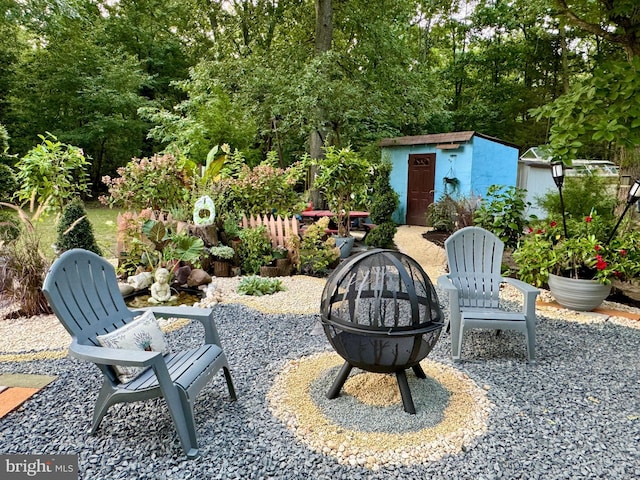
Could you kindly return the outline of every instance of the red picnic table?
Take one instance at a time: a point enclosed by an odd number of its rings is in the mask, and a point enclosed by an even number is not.
[[[301,216],[304,217],[318,219],[326,216],[331,218],[337,216],[335,213],[329,210],[309,210],[301,212]],[[370,213],[366,211],[349,211],[349,219],[360,219],[369,217]]]
[[[368,218],[371,214],[366,211],[349,211],[349,221],[357,220],[357,227],[361,227],[365,232],[363,239],[367,236],[370,230],[376,226],[372,224],[360,222],[362,220]],[[324,217],[334,218],[336,214],[329,210],[307,210],[300,213],[302,218],[317,219]],[[337,230],[330,230],[331,233],[337,233]]]

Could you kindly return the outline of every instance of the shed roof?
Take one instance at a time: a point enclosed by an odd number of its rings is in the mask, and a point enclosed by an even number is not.
[[[433,134],[409,136],[382,139],[379,144],[381,147],[402,146],[433,144],[437,144],[442,145],[468,142],[475,136],[503,144],[514,148],[518,148],[516,145],[497,138],[486,135],[473,131],[462,131],[458,132],[454,132]]]

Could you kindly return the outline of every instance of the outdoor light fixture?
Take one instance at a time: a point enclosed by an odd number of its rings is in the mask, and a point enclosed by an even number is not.
[[[566,222],[564,205],[562,193],[562,188],[564,181],[564,165],[562,161],[551,162],[551,170],[552,176],[557,187],[559,191],[560,204],[561,208],[563,224],[564,234],[565,238],[568,238]]]
[[[564,180],[564,164],[561,162],[554,162],[551,164],[552,176],[557,187],[560,189],[562,188]]]
[[[627,198],[625,207],[619,219],[606,242],[605,245],[608,245],[614,236],[620,224],[627,212],[630,207],[637,202],[640,198],[640,179],[636,179],[630,188]]]

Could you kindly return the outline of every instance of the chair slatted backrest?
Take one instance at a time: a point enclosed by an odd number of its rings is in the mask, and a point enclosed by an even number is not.
[[[504,246],[503,242],[492,233],[479,227],[466,227],[453,233],[445,242],[445,247],[449,269],[449,277],[459,291],[461,307],[499,308],[499,292],[501,281],[501,269]]]
[[[72,249],[62,254],[53,264],[48,273],[43,286],[43,291],[53,311],[70,334],[81,344],[98,345],[96,336],[110,332],[123,325],[133,318],[133,314],[128,308],[118,287],[115,270],[109,262],[92,252],[80,249]]]

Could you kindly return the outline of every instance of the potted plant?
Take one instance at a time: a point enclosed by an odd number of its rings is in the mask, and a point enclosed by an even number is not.
[[[228,277],[230,273],[230,263],[229,261],[233,259],[235,255],[235,250],[229,246],[223,245],[218,245],[209,248],[209,252],[214,259],[212,263],[214,275],[220,277]]]
[[[631,255],[636,235],[622,234],[607,244],[605,240],[610,229],[608,224],[600,220],[596,214],[592,214],[579,221],[571,220],[567,221],[568,237],[564,237],[563,228],[557,221],[552,220],[535,228],[530,228],[512,255],[519,268],[518,277],[522,280],[537,286],[548,284],[552,294],[560,304],[567,308],[584,311],[595,309],[607,297],[611,290],[611,284],[614,279],[621,280],[635,276],[640,268]]]
[[[239,236],[242,241],[240,245],[240,257],[242,269],[246,274],[256,274],[260,272],[261,267],[269,264],[273,259],[272,246],[267,234],[266,226],[245,228],[241,230]]]
[[[349,213],[357,203],[359,198],[364,198],[369,180],[370,163],[349,148],[336,149],[333,145],[324,148],[326,157],[317,160],[318,174],[314,181],[314,186],[323,193],[331,210],[335,215],[336,222],[338,226],[338,237],[335,242],[341,249],[341,257],[347,257],[351,247],[344,249],[340,245],[346,241],[352,246],[354,239],[350,235]]]

